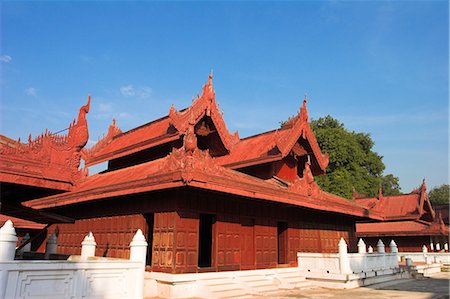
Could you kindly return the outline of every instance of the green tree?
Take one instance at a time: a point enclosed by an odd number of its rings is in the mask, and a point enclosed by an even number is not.
[[[380,155],[373,151],[374,142],[368,133],[359,133],[352,131],[348,131],[341,122],[329,115],[310,122],[316,137],[319,145],[322,151],[329,153],[330,161],[328,166],[326,175],[316,177],[316,181],[323,190],[351,199],[353,189],[360,193],[370,196],[376,196],[378,193],[379,184],[382,184],[384,195],[389,195],[400,194],[400,188],[398,182],[398,178],[391,174],[383,176],[385,166]]]
[[[449,184],[442,184],[444,185],[438,186],[429,191],[428,196],[430,201],[435,204],[450,204],[450,199]]]

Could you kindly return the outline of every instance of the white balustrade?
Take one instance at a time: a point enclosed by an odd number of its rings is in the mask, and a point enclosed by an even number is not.
[[[12,222],[8,220],[0,230],[0,299],[14,298],[126,298],[142,299],[144,291],[144,270],[146,258],[146,250],[147,244],[141,230],[137,232],[130,245],[130,259],[122,259],[95,257],[95,250],[96,242],[91,232],[85,237],[82,243],[82,256],[70,256],[68,260],[14,260],[17,238]],[[57,238],[53,233],[47,240],[46,253],[47,257],[56,252],[57,248]]]

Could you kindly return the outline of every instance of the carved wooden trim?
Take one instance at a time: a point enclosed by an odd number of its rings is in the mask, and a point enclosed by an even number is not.
[[[81,152],[82,157],[86,162],[86,164],[90,164],[90,162],[96,158],[97,153],[103,149],[112,141],[114,137],[122,133],[121,129],[116,125],[116,121],[117,120],[113,119],[111,125],[109,126],[107,134],[102,137],[103,138],[99,139],[97,143],[90,148],[84,148]]]
[[[276,140],[275,143],[278,148],[284,157],[289,153],[301,135],[303,139],[308,141],[320,167],[323,172],[328,165],[329,161],[328,153],[324,154],[323,155],[321,151],[314,134],[309,124],[308,119],[308,113],[306,105],[306,97],[303,101],[303,103],[298,115],[289,120],[284,126],[285,127],[290,128],[291,132],[290,134],[286,134],[285,137],[280,137],[280,135],[277,131],[275,135]]]
[[[89,111],[90,107],[90,98],[89,96],[87,104],[81,107],[78,115],[78,119],[73,121],[69,126],[67,135],[63,135],[52,133],[46,129],[46,131],[32,140],[31,133],[28,138],[28,143],[24,144],[19,140],[12,144],[0,144],[0,167],[3,172],[11,171],[17,174],[20,173],[25,176],[38,177],[44,180],[52,180],[69,182],[74,185],[84,179],[87,175],[87,169],[79,170],[81,156],[80,151],[86,145],[89,136],[86,115]],[[42,188],[46,184],[42,181]]]
[[[190,121],[196,124],[206,115],[211,118],[224,145],[229,152],[240,139],[238,133],[231,134],[228,130],[224,121],[223,117],[215,100],[215,93],[212,82],[212,74],[210,74],[207,82],[203,87],[202,94],[195,99],[190,107],[182,111],[177,111],[172,105],[169,111],[169,115],[170,123],[180,132],[185,132]]]

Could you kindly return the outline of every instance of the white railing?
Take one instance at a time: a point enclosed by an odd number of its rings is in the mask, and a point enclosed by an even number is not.
[[[13,298],[143,298],[145,264],[147,244],[141,230],[138,230],[130,245],[130,260],[95,257],[95,239],[91,232],[87,235],[82,244],[82,256],[72,256],[67,260],[14,260],[17,238],[12,222],[8,220],[0,230],[0,299]],[[57,241],[54,235],[51,239],[46,255],[56,252]]]
[[[399,259],[405,258],[410,258],[412,262],[420,262],[428,264],[436,263],[445,264],[450,264],[450,253],[448,253],[448,245],[446,242],[444,245],[444,250],[441,252],[428,252],[426,245],[423,245],[422,252],[403,252],[399,253]],[[435,246],[439,248],[439,243]],[[433,248],[433,244],[431,244],[431,248]]]
[[[342,237],[338,246],[339,253],[332,254],[330,253],[303,253],[301,252],[297,253],[299,270],[306,274],[309,273],[313,274],[316,273],[327,275],[325,274],[350,274],[375,271],[379,271],[398,268],[398,255],[396,243],[392,241],[390,245],[391,253],[386,253],[384,249],[384,245],[380,240],[377,246],[377,253],[370,252],[366,253],[366,246],[362,240],[359,241],[358,246],[358,253],[347,253],[347,245],[344,239]]]

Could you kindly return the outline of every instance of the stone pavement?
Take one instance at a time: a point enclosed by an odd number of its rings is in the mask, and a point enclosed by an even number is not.
[[[256,298],[267,298],[290,299],[294,298],[311,299],[378,299],[392,298],[419,299],[442,299],[449,298],[449,290],[450,272],[442,272],[418,279],[405,279],[377,284],[348,290],[336,290],[321,288],[314,288],[281,292],[262,297],[253,297]]]

